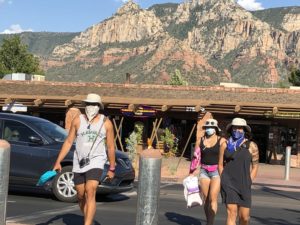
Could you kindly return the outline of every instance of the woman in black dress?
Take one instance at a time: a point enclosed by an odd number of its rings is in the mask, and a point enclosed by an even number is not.
[[[251,203],[251,185],[253,180],[257,175],[259,159],[259,153],[257,145],[254,142],[250,141],[251,128],[247,125],[246,120],[239,118],[234,118],[230,124],[225,128],[230,135],[228,140],[221,145],[218,168],[221,175],[221,194],[223,202],[226,204],[227,212],[227,218],[226,225],[235,225],[237,217],[239,217],[239,225],[245,225],[249,224]]]

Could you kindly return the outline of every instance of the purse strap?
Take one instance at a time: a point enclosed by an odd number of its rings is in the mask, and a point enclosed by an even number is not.
[[[87,156],[88,158],[90,154],[96,141],[98,136],[99,136],[103,126],[107,118],[108,117],[104,116],[103,121],[103,122],[100,127],[97,134],[95,139],[94,140],[88,155]]]
[[[88,158],[90,154],[96,141],[98,136],[99,136],[103,126],[107,118],[108,117],[104,116],[103,121],[103,122],[100,127],[97,133],[96,137],[93,142],[89,152],[87,156]],[[75,151],[77,155],[78,163],[80,161],[79,158],[78,152],[77,149]]]
[[[250,142],[251,141],[247,140],[237,148],[236,149],[235,151],[228,156],[226,157],[229,158],[231,160],[235,158],[235,156],[238,152],[242,150],[243,147],[249,148]]]

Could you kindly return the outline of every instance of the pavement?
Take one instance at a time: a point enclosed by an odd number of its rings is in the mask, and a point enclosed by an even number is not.
[[[272,189],[290,191],[295,191],[300,192],[300,168],[290,168],[289,171],[288,177],[285,177],[285,169],[286,169],[284,165],[273,165],[262,163],[260,162],[257,176],[253,183],[253,188],[266,187],[271,187]],[[162,159],[162,175],[161,182],[171,182],[182,183],[183,179],[188,175],[189,169],[190,161],[184,158],[180,159],[181,158],[172,159]]]
[[[300,192],[300,168],[290,168],[288,179],[285,179],[285,166],[281,165],[273,165],[261,163],[260,162],[259,167],[258,174],[253,184],[253,189],[266,188],[271,188],[272,190],[283,191],[296,192]],[[161,181],[163,183],[169,182],[178,183],[182,183],[183,179],[188,176],[189,170],[190,161],[184,158],[162,158]],[[7,223],[7,225],[27,225],[25,224]]]

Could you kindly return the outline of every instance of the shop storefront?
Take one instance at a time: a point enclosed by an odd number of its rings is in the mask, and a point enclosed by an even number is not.
[[[253,130],[253,138],[260,148],[260,162],[267,163],[284,163],[284,158],[286,146],[292,146],[292,166],[300,167],[300,143],[299,139],[300,129],[300,90],[283,89],[243,88],[209,87],[175,87],[155,85],[104,84],[86,83],[36,82],[1,81],[0,104],[1,108],[17,104],[26,107],[27,111],[22,113],[43,117],[63,126],[67,108],[71,105],[82,109],[81,101],[87,93],[95,92],[101,95],[105,108],[104,113],[114,121],[116,132],[119,132],[121,141],[116,140],[118,148],[126,147],[126,140],[134,129],[136,122],[141,122],[143,126],[143,147],[147,146],[149,137],[153,139],[154,146],[164,148],[161,143],[161,136],[168,129],[173,136],[177,145],[179,154],[185,151],[184,155],[188,157],[196,137],[195,126],[199,117],[205,112],[209,112],[218,120],[224,136],[226,125],[235,117],[245,118]],[[152,135],[155,129],[158,135]],[[238,93],[239,99],[235,99]]]

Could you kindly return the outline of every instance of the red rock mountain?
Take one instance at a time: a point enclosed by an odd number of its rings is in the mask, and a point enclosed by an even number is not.
[[[254,12],[247,11],[241,7],[233,0],[192,0],[181,4],[167,4],[155,5],[147,9],[143,9],[137,4],[132,1],[128,1],[111,17],[89,28],[73,38],[70,42],[56,46],[50,55],[43,59],[43,64],[47,70],[47,79],[52,80],[119,82],[125,82],[125,73],[130,73],[132,82],[139,83],[166,83],[177,68],[188,83],[196,85],[216,84],[220,82],[238,82],[244,84],[262,86],[274,85],[286,82],[291,66],[298,66],[300,51],[300,9],[296,7],[280,9],[281,14],[276,14],[279,9]]]

